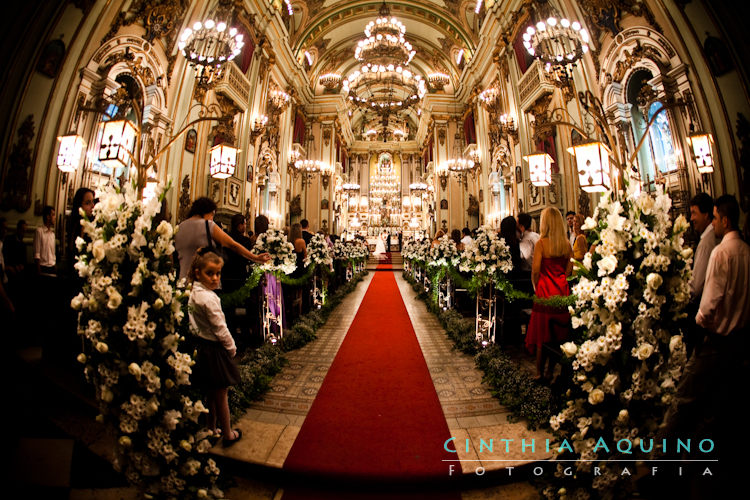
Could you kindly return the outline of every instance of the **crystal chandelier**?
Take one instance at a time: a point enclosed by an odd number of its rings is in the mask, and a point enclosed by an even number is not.
[[[208,19],[203,22],[198,21],[183,31],[179,39],[178,46],[190,64],[195,67],[198,82],[204,84],[212,83],[221,76],[222,66],[240,54],[244,44],[243,37],[236,28],[228,26],[232,16],[231,6],[221,3]]]
[[[539,0],[540,4],[537,13],[537,21],[534,26],[529,26],[523,36],[524,44],[529,54],[541,60],[545,65],[546,69],[550,70],[554,67],[572,64],[581,59],[588,50],[589,35],[586,29],[582,27],[578,21],[571,21],[565,18],[560,18],[548,2]]]
[[[355,57],[360,63],[360,67],[343,79],[342,86],[343,90],[348,96],[350,104],[361,109],[370,110],[382,115],[386,115],[407,109],[419,103],[427,91],[425,79],[409,70],[408,66],[416,53],[412,46],[404,37],[406,29],[402,23],[390,15],[390,10],[384,1],[380,9],[378,18],[368,23],[364,30],[365,38],[359,41],[355,49]]]
[[[319,82],[322,86],[328,90],[332,90],[339,86],[341,82],[342,78],[340,74],[336,73],[327,73],[319,76]]]
[[[394,17],[390,17],[390,10],[384,2],[379,11],[380,17],[368,23],[364,29],[365,39],[359,41],[355,50],[355,58],[369,67],[376,65],[386,65],[392,63],[401,63],[407,66],[416,53],[409,42],[405,40],[404,36],[406,29],[404,25]]]
[[[448,75],[444,73],[438,72],[435,72],[428,74],[427,79],[431,87],[436,89],[441,90],[450,83],[450,79]]]

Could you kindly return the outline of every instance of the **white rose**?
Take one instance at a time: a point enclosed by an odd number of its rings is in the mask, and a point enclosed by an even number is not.
[[[692,257],[693,256],[693,252],[692,248],[686,248],[682,250],[681,254],[684,260],[685,259],[686,260]]]
[[[567,342],[563,344],[562,343],[561,348],[562,352],[568,357],[571,357],[575,355],[578,349],[577,345],[573,342]]]
[[[623,423],[627,421],[629,417],[628,409],[624,409],[619,412],[617,419],[618,421]]]
[[[636,348],[635,356],[640,360],[644,360],[648,358],[653,354],[654,350],[653,346],[648,343],[643,343]]]
[[[139,365],[134,362],[129,365],[128,369],[131,374],[137,378],[140,378],[141,374],[141,369]]]
[[[611,274],[616,268],[618,263],[616,258],[612,255],[608,255],[600,260],[597,264],[599,268],[598,276],[603,276]]]
[[[592,266],[592,256],[590,252],[587,252],[584,257],[582,262],[583,266],[588,270],[591,270]]]
[[[122,297],[117,290],[113,287],[108,287],[108,291],[109,299],[107,304],[108,308],[113,309],[113,310],[118,308],[122,301]]]
[[[105,343],[101,342],[97,342],[95,346],[96,349],[101,353],[107,353],[108,351],[108,345]]]
[[[155,310],[159,310],[164,306],[164,302],[161,298],[157,298],[154,303],[153,306],[153,307]]]
[[[655,289],[659,288],[663,282],[663,278],[659,274],[655,273],[649,273],[646,279],[647,284],[650,288]]]
[[[584,223],[581,227],[581,229],[585,231],[588,230],[595,229],[597,226],[596,220],[591,217],[587,217]]]
[[[85,296],[81,293],[78,294],[78,295],[74,297],[71,301],[71,305],[72,309],[76,310],[80,310],[82,307],[85,300]]]
[[[85,354],[81,353],[76,358],[79,363],[85,364],[87,360],[87,358]]]
[[[94,258],[96,262],[100,262],[104,258],[106,253],[105,250],[105,245],[104,240],[98,239],[93,242],[92,249],[92,253]]]
[[[682,349],[683,341],[682,336],[678,335],[674,335],[670,340],[669,345],[670,352],[675,352],[675,350],[680,350]]]
[[[590,404],[595,405],[601,403],[604,399],[604,392],[600,389],[596,389],[592,390],[589,395],[588,400]]]
[[[163,237],[168,238],[173,234],[173,229],[171,224],[165,220],[163,220],[156,229],[157,233]]]

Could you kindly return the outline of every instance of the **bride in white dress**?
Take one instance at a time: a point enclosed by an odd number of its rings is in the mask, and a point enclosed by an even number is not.
[[[385,246],[385,233],[381,233],[378,237],[376,243],[375,249],[373,253],[374,257],[380,260],[387,258]]]

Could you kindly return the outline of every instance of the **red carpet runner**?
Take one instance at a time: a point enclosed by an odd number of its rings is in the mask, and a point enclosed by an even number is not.
[[[455,459],[455,455],[445,452],[442,445],[450,435],[437,395],[406,309],[392,272],[375,273],[364,299],[329,371],[284,465],[284,470],[322,477],[389,482],[439,480],[446,481],[448,467],[442,459]],[[453,493],[432,498],[458,498],[458,493]],[[306,495],[291,494],[283,498],[306,498]]]

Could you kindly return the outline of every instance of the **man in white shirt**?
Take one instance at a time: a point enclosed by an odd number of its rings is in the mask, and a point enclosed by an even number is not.
[[[711,252],[718,243],[712,223],[714,206],[713,199],[707,193],[700,193],[690,200],[690,220],[693,225],[694,230],[700,235],[700,240],[696,250],[694,258],[693,277],[690,285],[691,291],[691,301],[699,304],[703,290],[707,266]]]
[[[721,243],[712,251],[707,267],[704,287],[696,322],[718,336],[726,337],[742,335],[750,322],[750,246],[742,240],[738,229],[739,217],[739,205],[732,195],[724,195],[716,200],[712,224],[717,237],[721,238]]]
[[[688,437],[713,438],[718,454],[717,459],[728,467],[743,463],[746,450],[735,438],[736,429],[744,423],[744,414],[736,410],[737,390],[745,386],[748,376],[744,365],[748,357],[747,344],[750,321],[750,246],[741,239],[738,229],[739,217],[739,205],[732,195],[724,195],[716,199],[712,223],[716,236],[722,238],[710,255],[702,296],[695,322],[708,330],[704,343],[698,347],[686,367],[673,402],[666,414],[664,422],[655,441],[660,442],[658,438]],[[725,469],[728,479],[735,476]],[[716,498],[728,496],[719,493]]]
[[[464,246],[464,248],[467,248],[473,244],[473,239],[471,235],[471,232],[468,227],[464,227],[462,231],[463,236],[461,240],[461,242]]]
[[[576,211],[568,211],[566,214],[566,219],[568,227],[568,234],[570,243],[572,248],[575,244],[576,234],[574,228],[574,224],[576,215]]]
[[[55,235],[54,231],[55,211],[53,207],[46,205],[43,210],[43,225],[37,228],[35,233],[33,245],[34,257],[36,264],[37,274],[56,275]]]
[[[532,220],[530,215],[526,213],[521,213],[518,217],[517,225],[520,235],[519,247],[522,259],[521,269],[525,271],[531,271],[535,245],[540,238],[539,234],[530,230]]]

